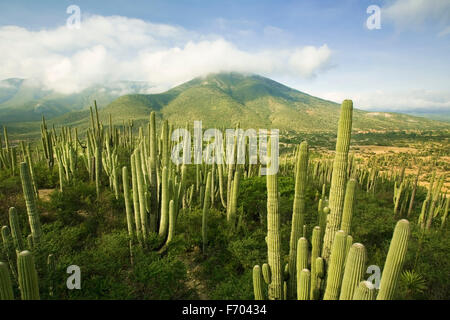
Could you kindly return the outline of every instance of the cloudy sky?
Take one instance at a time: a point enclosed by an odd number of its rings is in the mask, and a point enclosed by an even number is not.
[[[94,83],[118,80],[139,80],[151,82],[155,91],[162,91],[197,76],[211,72],[232,71],[255,73],[266,76],[307,93],[338,102],[346,98],[353,99],[357,107],[364,109],[397,111],[450,112],[450,0],[319,0],[276,1],[254,0],[225,1],[205,0],[89,1],[73,0],[33,1],[16,0],[0,3],[0,79],[15,77],[36,79],[51,89],[66,93],[77,92]],[[67,27],[69,5],[77,5],[81,11],[80,29]],[[366,11],[373,4],[381,8],[379,29],[369,29],[366,23],[371,14]]]

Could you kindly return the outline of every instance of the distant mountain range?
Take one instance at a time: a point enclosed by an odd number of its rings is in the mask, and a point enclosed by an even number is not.
[[[101,109],[101,116],[105,121],[111,113],[114,123],[119,124],[128,119],[133,119],[139,122],[146,122],[151,111],[155,110],[159,118],[164,118],[177,125],[184,125],[188,121],[191,125],[194,120],[202,120],[204,127],[232,128],[238,123],[247,128],[275,128],[292,131],[336,131],[339,114],[339,104],[318,98],[288,87],[265,77],[235,73],[220,73],[197,78],[160,94],[137,94],[150,88],[143,83],[129,82],[121,82],[108,87],[96,86],[85,90],[81,93],[66,96],[29,88],[24,80],[14,79],[7,80],[10,88],[0,89],[0,123],[15,121],[32,121],[40,119],[41,115],[45,114],[46,118],[53,118],[48,122],[58,125],[65,125],[85,127],[89,126],[89,112],[86,108],[96,99],[99,106],[106,106]],[[354,109],[353,130],[358,131],[383,130],[450,129],[450,123],[442,122],[398,113],[382,112],[370,112]],[[117,88],[135,93],[120,95]],[[19,127],[9,122],[8,126]]]
[[[146,93],[151,87],[148,83],[144,82],[128,81],[119,81],[101,85],[94,85],[78,93],[68,94],[63,94],[47,89],[38,82],[33,80],[13,78],[0,81],[0,123],[32,121],[40,121],[43,114],[50,119],[67,113],[73,111],[81,110],[92,104],[94,98],[101,105],[107,105],[115,99],[125,94],[134,93]]]

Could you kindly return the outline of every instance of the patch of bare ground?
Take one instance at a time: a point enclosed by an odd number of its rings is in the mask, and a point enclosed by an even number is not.
[[[39,189],[38,191],[39,195],[39,199],[46,202],[50,201],[50,194],[56,189]]]
[[[377,154],[390,153],[416,153],[417,149],[410,147],[400,147],[388,146],[366,145],[359,145],[361,146],[357,146],[353,147],[359,151],[357,152],[364,153],[373,153]]]
[[[198,277],[198,275],[200,268],[200,264],[196,260],[201,250],[197,247],[192,252],[188,252],[180,259],[185,263],[187,270],[187,279],[186,286],[190,289],[194,291],[198,297],[199,300],[208,300],[206,285],[203,280]]]

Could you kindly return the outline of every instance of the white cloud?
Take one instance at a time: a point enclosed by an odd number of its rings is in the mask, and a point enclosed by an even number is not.
[[[269,76],[273,74],[286,74],[306,78],[313,77],[328,66],[331,58],[331,51],[326,44],[319,47],[312,46],[287,48],[282,50],[269,49],[252,52],[238,48],[231,42],[215,35],[201,35],[177,26],[150,23],[142,20],[116,16],[109,17],[97,16],[87,16],[81,23],[81,29],[70,29],[65,26],[37,31],[32,31],[16,26],[5,26],[0,28],[0,60],[2,64],[0,71],[0,79],[12,77],[31,78],[40,80],[46,87],[65,93],[77,92],[95,83],[122,80],[140,80],[150,82],[158,91],[211,72],[228,71],[253,72]]]
[[[446,29],[450,28],[450,0],[395,0],[390,2],[386,7],[382,9],[382,19],[386,18],[388,20],[392,21],[401,29],[417,29],[427,23],[435,26],[439,29],[441,36],[449,33]]]
[[[402,112],[406,111],[411,112],[446,112],[450,113],[450,92],[426,90],[393,91],[391,92],[380,90],[372,92],[362,92],[358,93],[350,92],[323,92],[317,93],[319,97],[339,103],[346,99],[352,99],[356,108],[364,110],[394,111]]]

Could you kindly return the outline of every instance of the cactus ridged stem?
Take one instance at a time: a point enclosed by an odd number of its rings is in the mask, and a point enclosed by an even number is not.
[[[168,230],[169,218],[169,185],[168,168],[164,167],[162,171],[162,181],[161,204],[161,216],[159,230],[159,235],[160,237],[165,238]]]
[[[322,252],[322,257],[327,261],[331,252],[332,244],[341,222],[344,201],[346,180],[347,176],[348,155],[350,144],[352,124],[352,120],[353,104],[351,100],[344,100],[342,104],[338,128],[335,159],[334,157],[329,200],[330,215],[327,222],[326,227]]]
[[[38,245],[40,241],[41,235],[41,229],[39,215],[37,211],[35,200],[34,190],[32,186],[30,174],[29,170],[29,166],[23,161],[20,165],[20,171],[23,191],[28,215],[29,223],[31,231],[33,238],[34,245]]]
[[[324,300],[337,300],[339,296],[339,291],[340,291],[343,273],[344,262],[347,237],[346,233],[341,230],[336,232],[331,253],[326,284],[326,288],[324,296]]]
[[[271,282],[269,285],[269,300],[281,300],[283,297],[283,282],[281,260],[281,245],[280,222],[280,215],[278,209],[278,191],[277,174],[266,174],[267,194],[267,236],[268,258],[268,262],[271,272]],[[271,144],[269,140],[269,146]]]
[[[298,240],[297,252],[296,261],[296,278],[297,284],[296,288],[297,298],[300,299],[300,296],[305,292],[301,293],[300,291],[301,289],[298,285],[300,280],[300,276],[304,269],[307,269],[308,265],[308,242],[306,238],[302,237]],[[290,277],[293,277],[293,274],[290,274]]]
[[[305,208],[305,193],[307,181],[308,165],[308,145],[306,142],[302,142],[297,153],[295,190],[293,209],[291,230],[290,239],[289,264],[289,269],[290,277],[288,283],[288,291],[287,295],[289,299],[295,296],[297,283],[295,273],[296,275],[297,244],[299,237],[300,239],[304,222]]]
[[[298,282],[298,286],[297,290],[298,294],[297,299],[300,300],[309,300],[311,274],[309,270],[308,269],[304,269],[299,273]]]
[[[391,242],[385,263],[380,284],[379,292],[377,296],[377,300],[389,300],[393,299],[398,279],[404,263],[407,250],[410,233],[409,220],[403,219],[397,222]]]
[[[11,233],[14,244],[16,250],[21,251],[24,249],[23,241],[20,227],[18,214],[16,208],[12,207],[9,210],[9,220],[11,229]]]
[[[38,278],[37,273],[35,268],[34,257],[30,251],[25,250],[18,254],[18,263],[17,261],[18,269],[18,277],[22,300],[38,300],[40,299],[38,283]]]
[[[204,200],[202,216],[202,246],[203,250],[202,251],[204,255],[206,253],[207,231],[207,217],[210,205],[211,197],[210,198],[211,188],[211,172],[208,172],[206,183],[206,186]]]
[[[131,158],[132,176],[132,191],[133,197],[134,217],[135,221],[136,233],[137,237],[140,242],[142,241],[142,236],[140,215],[139,200],[139,196],[137,180],[136,168],[135,161],[135,154],[132,154]]]
[[[366,255],[366,251],[364,246],[360,243],[356,243],[352,245],[348,254],[343,277],[341,290],[340,295],[340,300],[352,300],[356,289],[359,283],[360,283],[365,272]]]
[[[252,272],[253,278],[253,284],[254,294],[255,300],[264,300],[264,293],[262,284],[263,280],[260,266],[259,265],[255,265],[253,269],[253,274]]]
[[[355,291],[353,296],[353,300],[375,300],[376,291],[375,287],[371,282],[367,281],[361,281]]]
[[[0,300],[14,300],[14,296],[10,277],[8,267],[4,262],[0,262]]]
[[[126,166],[125,165],[122,169],[122,173],[123,185],[124,195],[126,214],[128,233],[130,238],[133,238],[134,236],[133,214],[132,209],[130,195],[129,189],[129,185],[128,170]]]
[[[356,184],[356,180],[354,179],[350,179],[347,183],[346,191],[345,195],[343,211],[342,220],[340,229],[347,233],[348,234],[350,234],[352,217],[353,213],[353,209],[355,194]]]
[[[140,220],[141,224],[140,226],[144,242],[147,238],[147,214],[146,207],[145,186],[144,179],[142,170],[141,161],[141,154],[139,149],[137,149],[135,155],[135,166],[137,182],[138,193],[139,201],[139,206]]]
[[[316,286],[318,278],[316,270],[316,266],[315,262],[318,257],[319,257],[320,251],[320,246],[321,242],[320,235],[320,227],[317,226],[313,228],[312,236],[311,265],[311,278],[310,295],[310,299],[315,301],[318,297],[317,296],[317,288]]]

